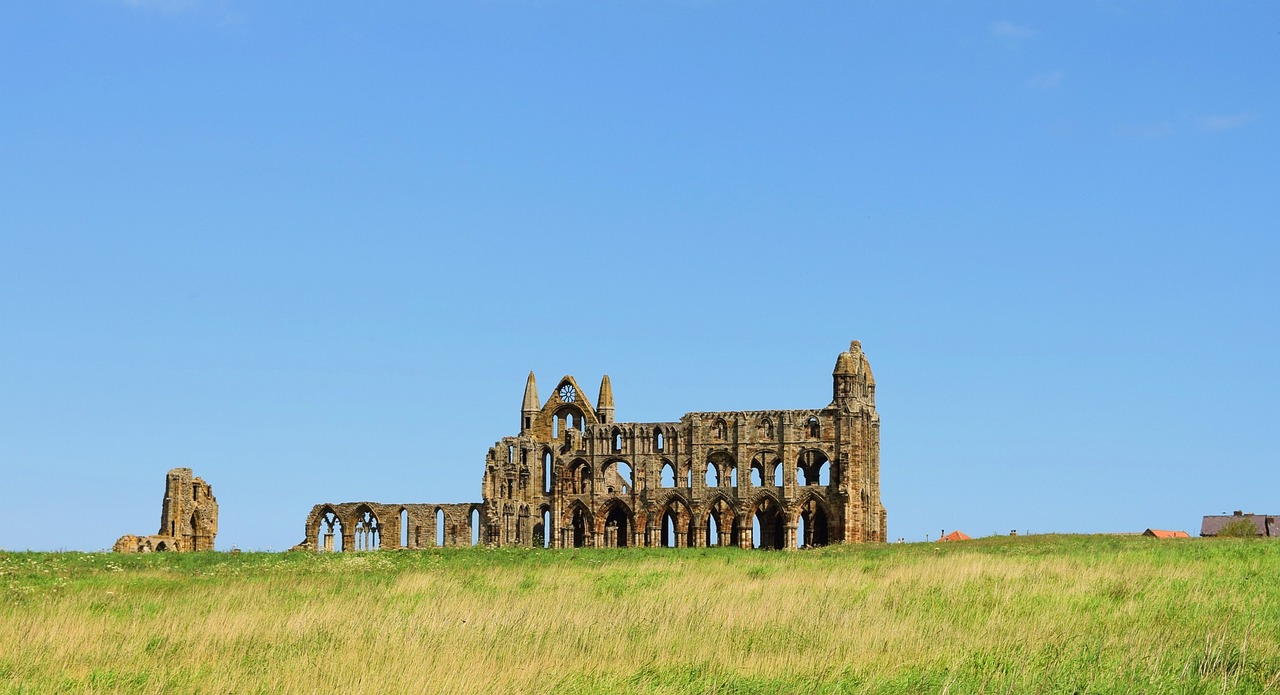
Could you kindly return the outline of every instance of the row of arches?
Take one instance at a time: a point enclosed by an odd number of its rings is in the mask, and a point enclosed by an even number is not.
[[[575,504],[570,512],[565,545],[572,548],[599,545],[606,547],[626,547],[633,544],[660,547],[736,547],[770,549],[816,547],[830,544],[832,537],[832,516],[824,500],[812,495],[790,514],[773,497],[765,496],[744,513],[739,513],[727,499],[720,498],[704,513],[695,518],[687,504],[678,497],[672,497],[655,517],[656,522],[647,528],[637,528],[634,514],[624,501],[614,499],[594,515],[581,503]]]
[[[315,549],[322,552],[365,551],[389,548],[416,548],[477,545],[481,542],[482,519],[479,505],[471,505],[463,523],[459,523],[447,515],[443,507],[437,507],[429,519],[411,518],[408,508],[400,507],[391,531],[392,538],[383,537],[387,527],[369,505],[361,505],[351,514],[340,514],[340,510],[327,505],[321,510],[313,529],[309,530],[309,541],[313,539]]]
[[[831,484],[831,462],[823,451],[812,449],[801,452],[796,463],[796,483],[802,486],[826,486]],[[702,471],[704,484],[708,487],[738,487],[738,468],[732,456],[725,452],[717,452],[709,457]],[[766,487],[765,480],[775,487],[783,487],[785,469],[781,459],[761,452],[752,459],[750,471],[750,487]],[[621,458],[607,461],[604,467],[605,494],[628,494],[634,486],[631,464]],[[577,459],[570,464],[570,494],[592,494],[594,490],[593,468],[584,459]],[[676,464],[665,458],[661,461],[659,488],[693,487],[693,467],[685,467],[682,484],[678,484]],[[550,478],[551,457],[548,452],[545,464]],[[546,493],[552,488],[548,482]]]

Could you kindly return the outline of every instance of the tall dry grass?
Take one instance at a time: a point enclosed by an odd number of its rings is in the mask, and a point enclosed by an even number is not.
[[[9,692],[242,692],[255,693],[422,692],[1262,692],[1280,686],[1280,546],[1263,541],[1157,541],[1138,538],[1040,537],[951,544],[837,548],[797,552],[638,549],[581,551],[451,550],[353,554],[171,555],[0,554],[0,689]]]

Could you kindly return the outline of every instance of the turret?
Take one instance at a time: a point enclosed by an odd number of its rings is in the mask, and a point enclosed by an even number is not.
[[[532,426],[534,418],[538,413],[540,409],[535,376],[532,370],[528,376],[526,383],[523,400],[520,432],[525,432]]]
[[[597,416],[601,423],[610,423],[614,422],[614,403],[610,380],[607,374],[602,378],[596,410]]]
[[[833,403],[838,404],[861,400],[874,407],[875,384],[868,360],[862,351],[860,341],[855,340],[851,342],[849,350],[840,354],[833,372]]]

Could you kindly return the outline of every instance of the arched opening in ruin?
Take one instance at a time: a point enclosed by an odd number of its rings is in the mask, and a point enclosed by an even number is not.
[[[660,477],[660,487],[665,488],[671,488],[675,487],[675,479],[676,475],[674,465],[668,460],[663,459]]]
[[[191,547],[190,550],[194,551],[199,549],[199,528],[196,515],[193,513],[190,517],[189,521],[192,537]]]
[[[470,536],[470,543],[473,547],[480,543],[480,514],[478,509],[474,507],[470,510],[469,516]]]
[[[626,505],[620,502],[615,502],[609,506],[605,519],[604,534],[605,547],[628,547],[632,525],[630,512]]]
[[[663,515],[660,536],[660,546],[665,547],[672,548],[676,547],[677,522],[675,516],[669,508]]]
[[[695,521],[685,503],[678,498],[673,498],[666,505],[662,518],[660,530],[660,547],[693,547],[695,538]]]
[[[588,535],[590,533],[588,512],[582,507],[578,506],[574,509],[572,520],[573,547],[577,548],[586,547]]]
[[[753,533],[752,544],[754,548],[769,549],[784,549],[786,545],[786,538],[784,518],[776,502],[766,497],[757,505],[753,518]]]
[[[824,452],[814,449],[809,449],[801,452],[797,461],[798,483],[805,486],[814,485],[828,485],[830,481],[830,464],[828,458]]]
[[[811,497],[802,507],[797,522],[797,547],[819,547],[828,545],[830,536],[829,517],[824,503],[815,497]]]
[[[409,532],[410,530],[408,510],[402,507],[400,511],[400,548],[406,548],[410,547],[409,539],[410,537]]]
[[[706,526],[708,546],[733,546],[738,544],[738,534],[736,522],[736,513],[733,506],[726,497],[719,494],[710,507]]]
[[[361,507],[357,512],[357,516],[354,535],[355,547],[357,551],[375,550],[380,548],[380,528],[377,518],[368,507]]]
[[[540,513],[540,522],[534,527],[534,547],[550,548],[551,544],[552,532],[551,515],[549,507],[543,506]]]
[[[436,526],[435,531],[436,547],[444,547],[446,543],[446,518],[443,509],[437,508],[435,515]]]
[[[784,464],[779,460],[775,460],[773,467],[773,472],[772,476],[773,480],[773,485],[776,487],[784,487]]]
[[[621,452],[623,445],[623,438],[619,428],[614,428],[612,432],[612,450],[615,452]]]
[[[817,439],[821,438],[821,427],[820,422],[817,417],[810,417],[806,424],[808,437],[811,439]]]
[[[155,546],[154,550],[157,552],[164,552],[170,550],[165,541],[161,541]]]
[[[543,479],[544,493],[550,493],[552,489],[552,452],[548,449],[544,449],[543,454]]]
[[[606,492],[610,494],[630,494],[633,487],[633,474],[631,466],[627,461],[619,459],[606,463],[604,470],[604,483],[606,487]]]
[[[720,472],[715,462],[709,460],[706,465],[705,480],[706,487],[719,487]]]
[[[341,522],[333,510],[326,507],[317,526],[316,549],[321,552],[336,552],[342,550],[342,533]]]
[[[664,435],[660,429],[655,429],[655,450],[659,452],[664,451]]]

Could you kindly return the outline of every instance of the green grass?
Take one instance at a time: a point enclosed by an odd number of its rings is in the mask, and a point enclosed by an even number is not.
[[[719,549],[530,550],[470,549],[325,555],[311,553],[171,554],[0,553],[0,692],[582,692],[738,693],[1095,692],[1246,693],[1280,689],[1280,544],[1256,540],[1155,540],[1138,537],[1044,536],[951,543],[831,548],[797,553]]]

